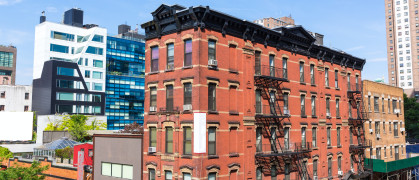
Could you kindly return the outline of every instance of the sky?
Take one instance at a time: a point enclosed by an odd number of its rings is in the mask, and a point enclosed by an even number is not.
[[[324,45],[342,50],[367,61],[362,73],[362,78],[372,80],[384,77],[386,82],[388,82],[386,55],[385,12],[384,8],[385,4],[383,0],[305,0],[259,0],[255,1],[245,0],[164,0],[42,0],[0,0],[0,45],[13,45],[17,47],[17,63],[16,84],[25,85],[32,84],[34,37],[35,26],[39,23],[39,17],[42,11],[46,12],[47,21],[56,22],[61,22],[64,11],[74,7],[81,8],[84,12],[84,24],[97,24],[102,27],[107,28],[110,35],[117,35],[117,25],[124,24],[131,25],[133,30],[137,25],[152,20],[151,12],[155,10],[162,4],[178,4],[186,7],[203,5],[239,18],[251,21],[265,17],[272,17],[293,16],[297,25],[301,25],[306,29],[324,35]],[[145,32],[140,28],[140,34]]]

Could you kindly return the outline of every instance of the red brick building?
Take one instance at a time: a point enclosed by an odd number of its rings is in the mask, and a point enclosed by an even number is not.
[[[354,88],[361,80],[361,73],[365,60],[314,43],[315,39],[301,26],[283,27],[272,30],[202,6],[186,8],[178,5],[171,6],[162,5],[152,14],[153,20],[142,25],[146,33],[146,57],[144,141],[144,152],[143,179],[150,179],[228,179],[315,179],[347,177],[363,173],[362,162],[364,143],[363,133],[349,133],[354,121],[363,123],[363,118],[350,118],[349,115],[356,117],[356,103],[351,104],[349,100],[356,101],[356,95],[361,91],[348,91],[348,87]],[[203,131],[194,126],[196,113],[205,113],[206,127],[204,139],[198,135]],[[194,144],[205,142],[206,153],[196,153]],[[350,144],[351,134],[353,139],[359,134],[359,144],[355,143]]]

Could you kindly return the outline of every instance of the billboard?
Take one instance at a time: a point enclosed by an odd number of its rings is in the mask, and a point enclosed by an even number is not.
[[[25,141],[32,140],[33,122],[33,112],[0,112],[0,141]]]

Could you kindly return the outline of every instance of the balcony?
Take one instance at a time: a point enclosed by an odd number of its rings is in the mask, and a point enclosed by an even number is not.
[[[284,107],[283,106],[271,105],[255,105],[256,113],[256,117],[262,117],[266,118],[270,117],[275,118],[285,118],[290,116],[290,113],[288,109],[284,109]]]
[[[257,151],[255,155],[259,157],[279,156],[283,155],[287,155],[301,153],[307,153],[312,151],[312,145],[310,142],[302,143],[285,143],[287,142],[281,143],[275,142],[275,144],[256,144],[256,147]]]
[[[258,78],[265,78],[269,79],[274,80],[286,81],[287,79],[286,73],[287,75],[287,69],[278,68],[271,66],[255,66],[255,81],[257,77]]]
[[[347,90],[348,92],[357,93],[361,93],[362,90],[360,85],[358,84],[349,84],[348,86],[348,90]]]
[[[363,149],[371,147],[372,143],[372,141],[370,140],[366,140],[363,142],[362,143],[360,139],[358,139],[358,144],[350,144],[350,151],[362,150],[363,152]]]

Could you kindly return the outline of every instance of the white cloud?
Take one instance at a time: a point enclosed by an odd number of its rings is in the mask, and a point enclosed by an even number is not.
[[[358,46],[346,49],[345,51],[347,52],[354,51],[358,50],[363,49],[366,47],[362,45],[360,46]]]
[[[0,0],[0,6],[12,5],[18,3],[22,2],[22,0]]]
[[[385,57],[379,57],[381,58],[376,58],[370,59],[368,60],[367,58],[367,62],[387,62],[387,58]]]

